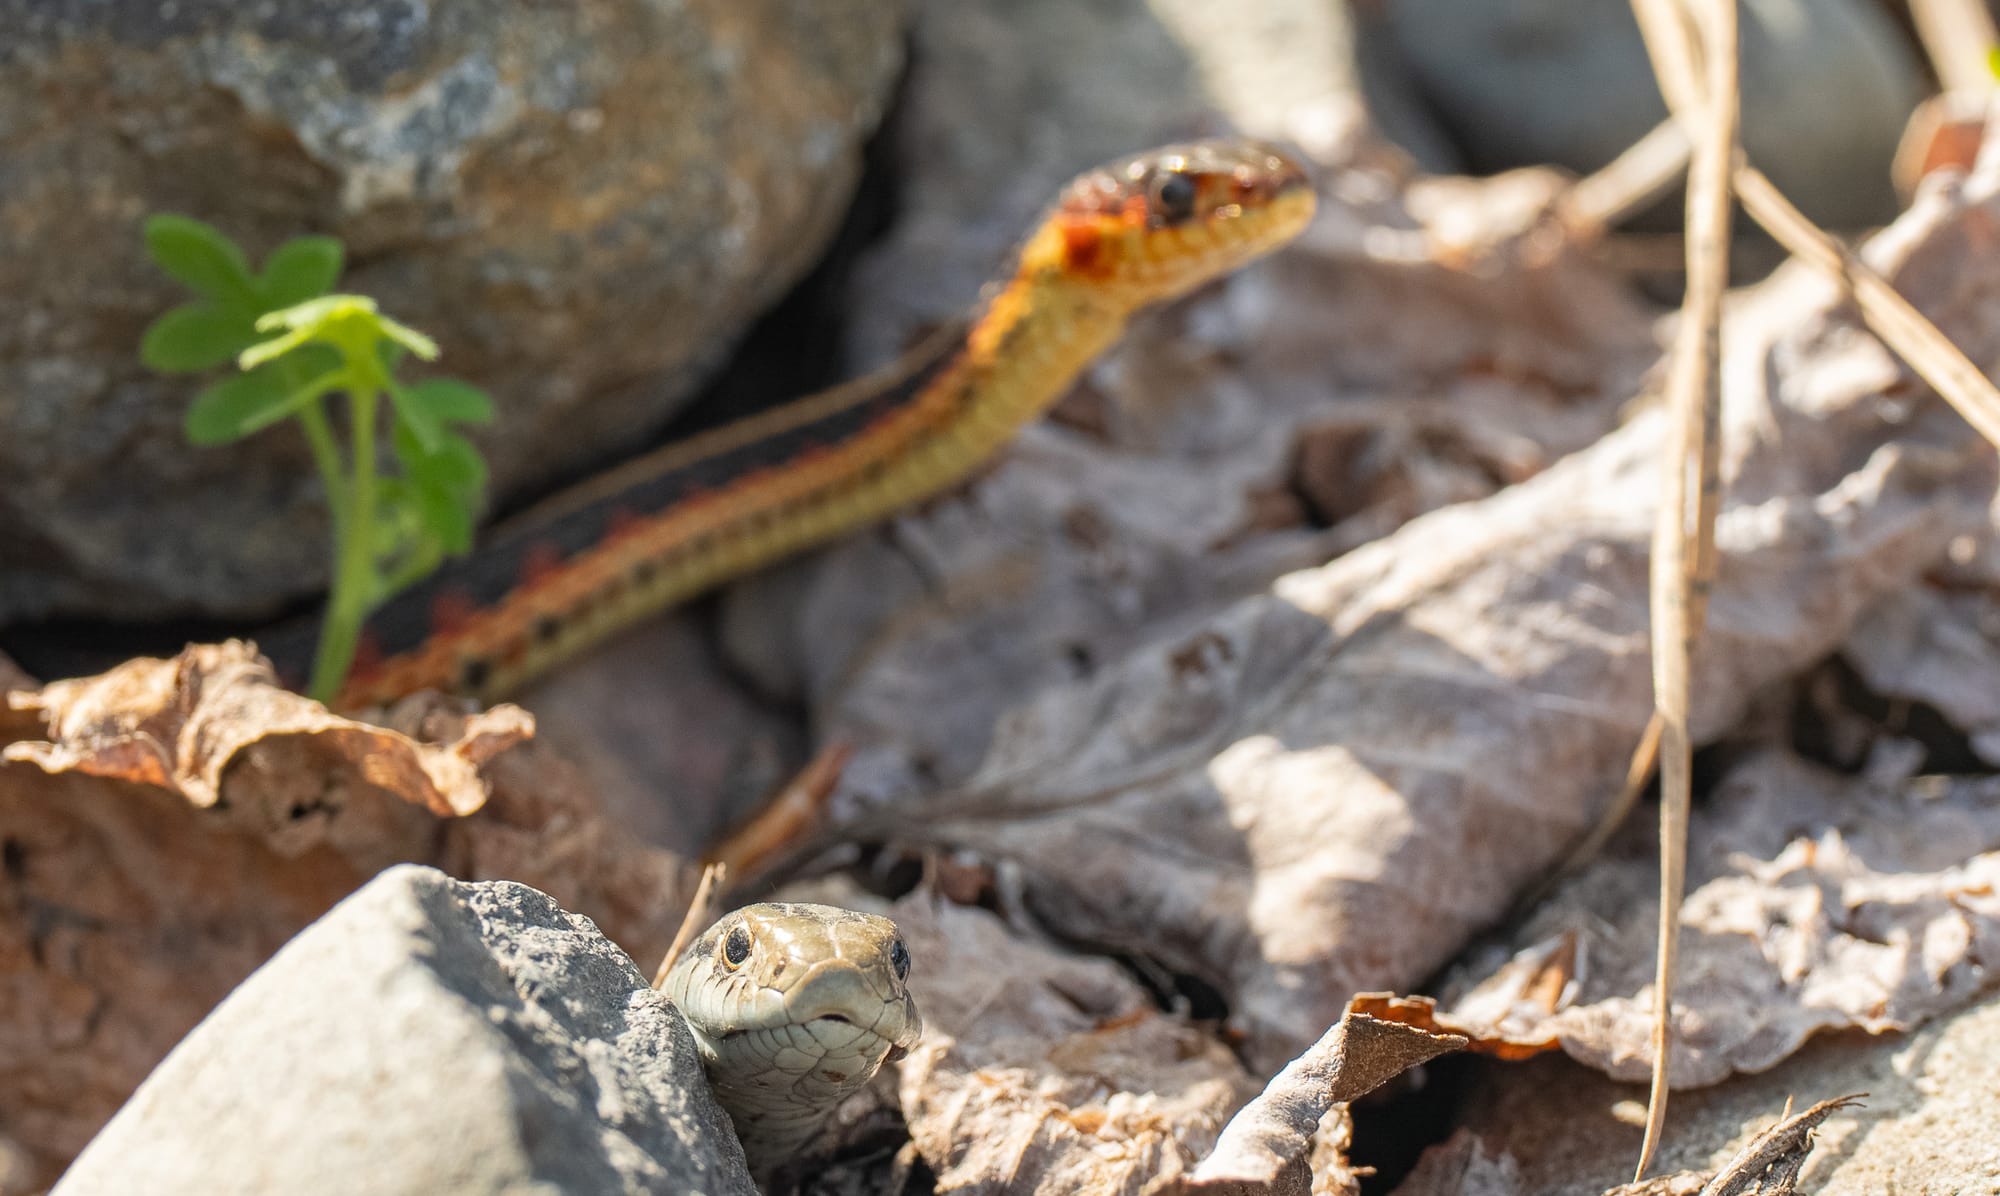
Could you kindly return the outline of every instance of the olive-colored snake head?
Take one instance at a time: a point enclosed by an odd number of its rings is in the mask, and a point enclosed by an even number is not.
[[[838,1103],[869,1080],[886,1060],[902,1057],[922,1036],[922,1021],[906,985],[912,961],[894,923],[886,918],[804,902],[748,905],[725,916],[690,945],[671,970],[662,991],[684,1014],[707,1066],[711,1087],[733,1120],[753,1171],[766,1171],[789,1158],[816,1133]]]
[[[1171,298],[1230,271],[1297,235],[1311,219],[1316,199],[1304,167],[1276,147],[1254,140],[1222,139],[1168,146],[1114,162],[1078,177],[1066,187],[1034,241],[1024,250],[1024,265],[1037,265],[1104,290],[1122,292],[1121,301],[1130,308]]]

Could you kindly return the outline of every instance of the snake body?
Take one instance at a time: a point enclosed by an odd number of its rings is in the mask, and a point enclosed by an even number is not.
[[[885,918],[813,903],[766,903],[745,907],[723,917],[682,953],[661,988],[690,1025],[716,1096],[733,1121],[753,1173],[763,1173],[789,1160],[818,1132],[835,1107],[872,1077],[885,1060],[902,1057],[921,1038],[922,1021],[906,984],[912,962],[894,923]]]
[[[349,709],[391,701],[420,688],[438,688],[492,701],[637,620],[734,576],[882,517],[962,480],[1063,393],[1086,363],[1116,340],[1132,313],[1227,273],[1292,238],[1309,220],[1315,199],[1301,167],[1273,147],[1245,140],[1218,140],[1171,146],[1106,165],[1072,181],[1022,245],[1010,271],[990,284],[974,317],[895,368],[645,456],[553,499],[490,537],[479,550],[389,603],[371,619],[338,706]],[[276,637],[263,644],[284,675],[300,676],[311,645]]]

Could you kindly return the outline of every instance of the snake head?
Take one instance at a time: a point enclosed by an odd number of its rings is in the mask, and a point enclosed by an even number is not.
[[[1172,145],[1122,159],[1079,176],[1064,189],[1040,238],[1023,253],[1029,264],[1124,292],[1120,300],[1134,306],[1174,297],[1240,266],[1301,232],[1314,212],[1315,196],[1304,168],[1280,149],[1258,140],[1226,139]]]
[[[907,985],[912,960],[894,923],[887,918],[804,902],[748,905],[725,916],[690,945],[670,971],[664,990],[686,1020],[707,1066],[711,1086],[731,1116],[752,1159],[775,1157],[810,1136],[839,1101],[868,1081],[885,1061],[905,1055],[922,1037],[922,1021]]]

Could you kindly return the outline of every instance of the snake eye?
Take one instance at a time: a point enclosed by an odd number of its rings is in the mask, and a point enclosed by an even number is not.
[[[910,958],[904,943],[899,939],[892,943],[889,954],[891,964],[899,980],[907,978],[910,968]]]
[[[1152,199],[1156,218],[1163,224],[1179,224],[1193,215],[1197,189],[1194,180],[1183,172],[1171,171],[1157,176],[1152,185]]]
[[[731,930],[722,943],[722,953],[725,964],[732,968],[740,966],[749,956],[751,947],[751,936],[746,928],[740,925]]]

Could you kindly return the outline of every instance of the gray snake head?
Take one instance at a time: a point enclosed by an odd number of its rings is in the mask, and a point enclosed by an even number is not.
[[[711,1086],[734,1123],[753,1171],[763,1173],[788,1160],[815,1135],[838,1103],[865,1084],[885,1061],[902,1057],[922,1036],[922,1021],[906,985],[911,960],[894,923],[885,918],[812,903],[768,903],[748,906],[726,915],[690,945],[672,967],[663,990],[687,1020],[707,1067]]]

